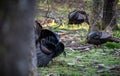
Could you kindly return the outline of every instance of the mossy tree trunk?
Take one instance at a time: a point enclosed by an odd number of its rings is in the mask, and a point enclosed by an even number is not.
[[[111,33],[112,31],[113,30],[118,29],[117,22],[116,23],[117,13],[117,8],[118,0],[93,0],[92,12],[92,16],[90,18],[90,26],[91,24],[90,28],[90,32],[93,31],[98,30],[102,30],[103,31],[104,30]]]
[[[103,5],[104,1],[102,0],[93,0],[92,6],[91,10],[92,10],[90,17],[90,22],[89,20],[90,24],[90,33],[92,31],[101,30],[101,23],[102,21],[101,20],[103,16],[103,10],[102,12],[103,8]]]
[[[0,76],[37,76],[36,58],[34,34],[33,26],[34,22],[34,16],[35,0],[1,0],[0,5]]]
[[[117,22],[116,23],[117,13],[117,8],[118,0],[104,0],[104,5],[103,9],[104,13],[103,11],[103,17],[102,22],[103,28],[101,29],[106,29],[106,27],[109,27],[108,31],[111,27],[111,31],[112,30],[118,29]]]

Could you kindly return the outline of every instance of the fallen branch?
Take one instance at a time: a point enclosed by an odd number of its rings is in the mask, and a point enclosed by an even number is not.
[[[67,46],[67,48],[72,48],[74,50],[84,50],[84,49],[93,47],[93,45],[90,45],[88,46],[76,47]]]

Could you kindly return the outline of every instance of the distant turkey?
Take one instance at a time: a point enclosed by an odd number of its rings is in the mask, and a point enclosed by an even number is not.
[[[85,11],[73,10],[75,11],[70,12],[68,15],[68,20],[69,18],[68,24],[80,24],[84,22],[87,22],[85,23],[89,24],[88,17]]]
[[[48,63],[54,58],[58,56],[62,53],[66,53],[64,51],[65,46],[64,45],[60,40],[58,34],[51,31],[47,29],[42,29],[38,32],[40,32],[38,39],[36,39],[37,54],[37,61],[38,59],[37,64],[39,66],[47,66]]]
[[[96,31],[92,31],[94,32],[89,33],[87,37],[87,43],[97,45],[97,46],[103,44],[107,42],[114,42],[119,43],[120,41],[117,39],[113,37],[112,36],[112,35],[106,32]]]

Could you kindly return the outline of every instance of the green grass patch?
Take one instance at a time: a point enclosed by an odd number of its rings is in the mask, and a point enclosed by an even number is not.
[[[102,49],[96,49],[96,52],[94,49],[87,53],[82,53],[77,50],[75,50],[71,52],[70,50],[66,50],[67,54],[67,55],[66,59],[62,54],[53,61],[54,62],[49,64],[51,65],[48,67],[46,67],[38,68],[38,70],[43,76],[47,76],[49,73],[54,74],[57,76],[63,75],[76,76],[96,76],[96,75],[100,76],[102,75],[107,76],[111,75],[110,76],[116,73],[116,75],[119,74],[115,72],[117,71],[110,72],[105,70],[107,70],[108,69],[104,68],[99,69],[95,67],[99,65],[97,64],[104,64],[106,68],[107,67],[110,67],[116,65],[120,65],[120,58],[115,56],[113,55],[115,54],[110,54],[110,52],[114,50],[108,48],[104,50],[107,52],[103,53]],[[66,61],[65,62],[61,64],[60,61],[62,60]],[[106,72],[102,72],[98,73],[99,70],[105,71]],[[71,65],[68,65],[68,63],[72,63],[74,65],[69,66]],[[78,58],[78,61],[75,60]]]
[[[108,42],[104,44],[106,47],[113,48],[120,48],[120,44],[113,42]]]
[[[117,37],[115,38],[120,38],[120,30],[114,30],[113,32],[113,36]]]
[[[81,38],[80,43],[85,43],[86,41],[86,39],[82,39]]]

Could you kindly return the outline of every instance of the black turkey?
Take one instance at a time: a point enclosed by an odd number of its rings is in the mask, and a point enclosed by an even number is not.
[[[80,24],[84,22],[87,22],[85,23],[89,24],[88,17],[85,11],[73,10],[75,11],[70,12],[68,15],[68,20],[69,18],[68,24]]]
[[[47,66],[48,63],[54,58],[58,56],[62,53],[66,53],[64,52],[64,48],[65,48],[63,43],[60,41],[59,36],[58,34],[51,31],[47,29],[42,29],[38,32],[40,32],[39,35],[38,39],[36,39],[36,43],[37,53],[37,65],[41,67],[43,66]]]
[[[87,43],[97,45],[97,46],[103,44],[107,42],[114,42],[119,43],[120,41],[117,39],[112,37],[112,35],[106,32],[98,31],[94,31],[90,33],[89,33],[87,37]]]

